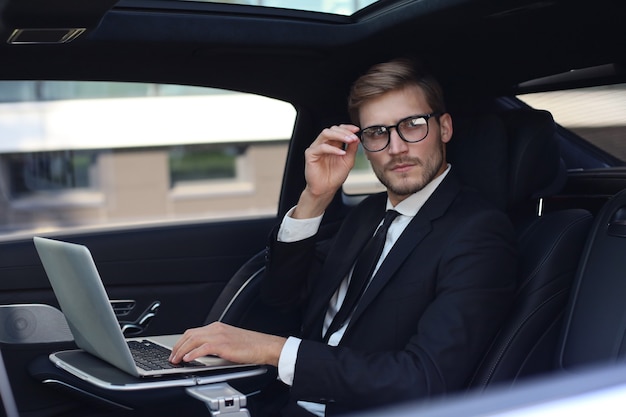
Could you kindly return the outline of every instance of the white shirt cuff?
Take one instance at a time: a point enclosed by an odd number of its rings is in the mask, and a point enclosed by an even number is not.
[[[297,354],[301,340],[301,339],[293,337],[289,337],[283,347],[279,358],[278,367],[278,376],[282,382],[290,386],[293,384]]]
[[[288,243],[306,239],[316,234],[322,221],[323,215],[314,218],[306,219],[295,219],[291,217],[291,215],[296,207],[289,210],[283,219],[277,235],[278,241]]]

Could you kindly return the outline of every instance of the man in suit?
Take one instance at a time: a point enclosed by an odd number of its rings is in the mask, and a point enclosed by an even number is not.
[[[237,362],[250,362],[277,366],[280,380],[290,387],[290,400],[283,415],[332,415],[440,394],[463,388],[507,312],[512,299],[515,277],[515,255],[513,230],[505,214],[492,207],[475,192],[462,186],[446,158],[446,144],[453,138],[452,117],[446,112],[440,87],[434,79],[407,60],[396,60],[375,66],[354,83],[348,105],[354,124],[335,125],[322,131],[306,152],[306,185],[296,206],[289,211],[270,242],[263,296],[268,303],[303,315],[301,334],[286,338],[249,331],[218,323],[187,331],[175,347],[171,361],[190,360],[203,354],[215,354]],[[371,196],[352,210],[331,238],[322,240],[319,230],[325,211],[353,167],[359,142],[364,147],[365,153],[387,192]],[[372,265],[364,266],[359,254],[369,252],[376,230],[383,230],[381,243]],[[388,221],[382,222],[388,211],[394,212]]]

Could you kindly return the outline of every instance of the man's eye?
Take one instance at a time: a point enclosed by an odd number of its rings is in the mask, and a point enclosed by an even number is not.
[[[375,137],[386,136],[387,132],[387,130],[386,128],[381,126],[382,127],[378,127],[370,129],[369,135],[373,137]]]
[[[425,126],[426,122],[425,118],[421,117],[416,117],[414,118],[408,119],[405,124],[407,127],[411,128]]]

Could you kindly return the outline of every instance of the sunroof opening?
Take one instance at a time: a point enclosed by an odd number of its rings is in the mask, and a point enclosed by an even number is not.
[[[285,0],[190,0],[193,1],[202,1],[206,2],[234,4],[260,6],[309,11],[319,12],[349,16],[377,1],[377,0]]]

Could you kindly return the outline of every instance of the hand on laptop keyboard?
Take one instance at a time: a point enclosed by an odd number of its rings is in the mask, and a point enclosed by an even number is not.
[[[169,361],[169,356],[171,352],[169,349],[146,340],[139,341],[135,340],[127,341],[136,365],[142,369],[150,371],[153,370],[168,369],[186,367],[191,367],[204,366],[203,364],[196,360],[189,362],[182,362],[178,364],[174,364]]]

